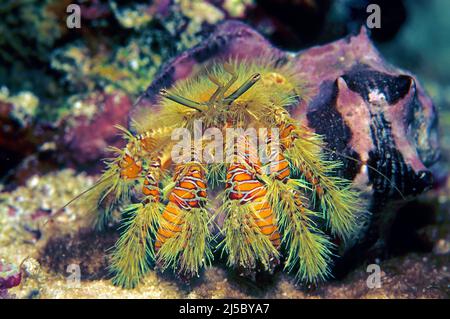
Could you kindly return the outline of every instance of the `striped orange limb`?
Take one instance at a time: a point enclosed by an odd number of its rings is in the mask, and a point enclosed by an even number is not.
[[[174,180],[175,184],[168,197],[169,201],[162,214],[156,237],[155,248],[157,261],[157,265],[163,270],[167,268],[173,268],[180,275],[188,277],[198,274],[199,270],[203,267],[209,265],[212,258],[212,253],[210,247],[211,236],[209,226],[211,221],[211,217],[207,208],[207,194],[206,175],[205,170],[201,164],[195,161],[184,164],[179,164],[176,169]]]
[[[228,255],[228,264],[235,266],[247,268],[254,268],[260,263],[267,269],[278,263],[279,249],[281,242],[275,215],[267,200],[267,190],[265,184],[257,178],[261,170],[259,160],[251,162],[249,154],[236,152],[234,161],[228,168],[226,178],[226,188],[224,194],[224,203],[221,209],[226,215],[222,231],[225,236],[222,244]]]

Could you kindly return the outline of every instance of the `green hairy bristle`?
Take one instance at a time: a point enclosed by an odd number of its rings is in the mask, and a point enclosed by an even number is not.
[[[121,207],[125,203],[129,203],[131,198],[131,194],[135,191],[135,187],[140,183],[136,180],[125,180],[120,177],[120,173],[118,167],[118,163],[121,159],[123,155],[120,155],[116,158],[106,162],[107,168],[102,175],[98,187],[93,192],[89,193],[86,199],[87,206],[98,208],[91,211],[90,218],[96,229],[103,230],[113,219],[113,214],[116,209]],[[121,153],[116,148],[114,151]],[[112,198],[112,200],[107,200],[108,198]]]
[[[282,231],[283,237],[283,243],[287,251],[287,257],[285,263],[285,269],[295,273],[297,279],[308,282],[314,282],[327,278],[330,272],[329,267],[332,245],[328,238],[322,231],[318,229],[315,220],[319,220],[323,217],[321,212],[316,212],[309,209],[305,206],[300,206],[294,195],[300,193],[302,187],[308,189],[304,181],[290,180],[287,184],[277,180],[269,181],[268,194],[269,201],[276,212],[278,217],[278,224]],[[306,203],[307,199],[301,195],[302,202]]]
[[[256,224],[252,216],[254,211],[249,204],[240,204],[236,201],[226,200],[221,210],[227,215],[222,230],[224,238],[220,246],[223,246],[223,250],[228,256],[228,265],[233,266],[239,266],[250,269],[255,267],[259,264],[263,265],[265,269],[269,269],[271,260],[278,257],[279,253],[274,247],[268,237],[263,234]]]
[[[200,268],[207,266],[211,263],[212,257],[212,252],[210,247],[211,237],[209,228],[211,221],[210,215],[206,209],[202,208],[195,208],[188,211],[183,211],[183,215],[180,219],[184,221],[182,230],[178,235],[167,240],[158,252],[156,257],[157,263],[163,271],[168,268],[173,268],[177,273],[185,275],[195,275],[199,273]]]
[[[319,180],[320,186],[323,190],[323,195],[318,196],[314,189],[314,201],[318,198],[324,214],[332,233],[344,239],[344,240],[358,230],[357,216],[366,210],[363,203],[359,199],[359,192],[352,188],[351,183],[345,179],[333,176],[334,171],[341,166],[341,162],[335,161],[325,160],[323,149],[325,145],[320,136],[315,134],[310,136],[301,138],[296,140],[294,146],[286,152],[286,156],[291,162],[293,167],[302,175],[302,167],[307,167],[315,177]]]
[[[116,245],[111,259],[112,263],[110,270],[114,274],[113,283],[126,288],[131,288],[135,287],[150,268],[150,260],[154,258],[154,251],[152,241],[152,235],[156,232],[159,222],[160,212],[162,208],[160,203],[148,203],[147,205],[139,204],[130,205],[124,212],[126,216],[122,222],[122,233]]]
[[[212,188],[214,188],[224,183],[225,182],[226,172],[226,165],[223,163],[219,163],[215,164],[210,164],[209,167],[207,177],[208,185]]]

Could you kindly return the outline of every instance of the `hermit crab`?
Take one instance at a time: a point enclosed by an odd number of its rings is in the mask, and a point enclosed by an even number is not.
[[[222,249],[227,256],[229,266],[248,268],[263,267],[268,269],[280,261],[280,246],[286,246],[286,268],[294,270],[299,279],[314,281],[325,278],[329,271],[328,262],[333,244],[319,226],[328,227],[333,234],[345,239],[358,229],[358,219],[365,213],[365,208],[349,181],[336,176],[333,172],[342,163],[326,159],[323,150],[325,146],[322,138],[288,115],[287,108],[301,97],[302,83],[290,70],[289,63],[277,68],[272,58],[260,58],[257,64],[243,60],[214,64],[208,69],[168,90],[162,89],[161,112],[156,116],[142,114],[134,123],[136,135],[121,127],[128,145],[123,149],[111,149],[117,155],[107,162],[107,168],[96,190],[96,205],[100,205],[105,197],[111,196],[113,201],[97,213],[97,224],[107,222],[115,205],[123,208],[123,225],[122,234],[113,251],[111,268],[115,275],[114,282],[125,287],[133,287],[149,268],[149,258],[161,269],[172,268],[184,276],[196,275],[202,267],[209,265],[215,249]],[[210,192],[215,189],[220,205],[217,209],[212,207]],[[182,141],[174,140],[176,130],[183,136]],[[217,223],[217,215],[223,215],[221,224]]]
[[[431,185],[431,174],[422,162],[429,164],[436,160],[435,109],[410,75],[397,76],[381,67],[381,61],[363,30],[361,35],[303,53],[291,54],[275,49],[252,29],[238,22],[226,22],[203,43],[168,62],[138,102],[130,117],[129,128],[118,127],[126,141],[125,148],[110,147],[113,157],[106,160],[106,169],[85,200],[90,207],[96,226],[101,229],[112,220],[116,211],[120,212],[120,237],[111,252],[111,269],[114,284],[128,288],[134,287],[152,267],[162,270],[170,269],[183,278],[197,276],[202,269],[209,266],[217,253],[226,256],[228,266],[241,269],[258,269],[271,270],[280,263],[300,281],[313,283],[329,277],[333,256],[343,247],[355,245],[371,227],[371,211],[376,201],[399,198],[419,193]],[[407,117],[408,125],[398,124]],[[408,134],[399,132],[406,127]]]

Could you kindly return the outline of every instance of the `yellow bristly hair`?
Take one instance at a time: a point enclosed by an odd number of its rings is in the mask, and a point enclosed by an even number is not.
[[[323,220],[322,214],[308,208],[308,200],[301,192],[310,190],[305,181],[299,180],[289,180],[285,183],[282,181],[264,177],[268,187],[268,198],[278,217],[278,223],[282,231],[283,244],[286,248],[287,256],[285,263],[285,269],[296,272],[296,278],[308,282],[315,282],[327,278],[330,274],[329,264],[333,246],[328,237],[320,230],[316,224],[319,221]]]
[[[151,202],[144,205],[142,203],[130,205],[124,212],[125,217],[122,221],[122,233],[114,248],[114,252],[112,253],[110,271],[114,274],[113,283],[124,288],[134,288],[142,278],[150,270],[150,263],[155,257],[152,240],[159,224],[160,214],[163,207],[159,202]]]
[[[305,174],[308,170],[318,181],[318,185],[323,190],[323,194],[318,194],[317,189],[312,185],[315,198],[318,198],[324,214],[333,234],[345,240],[358,230],[358,226],[357,217],[366,209],[364,203],[359,200],[360,196],[359,192],[353,188],[350,181],[339,177],[334,176],[336,169],[343,165],[338,161],[325,160],[324,153],[325,144],[321,136],[307,131],[297,130],[296,134],[299,136],[293,143],[291,147],[287,149],[286,156],[292,164],[293,168],[300,174]]]

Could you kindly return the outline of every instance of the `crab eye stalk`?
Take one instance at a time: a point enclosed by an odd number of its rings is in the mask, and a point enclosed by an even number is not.
[[[181,105],[194,109],[201,112],[206,111],[206,106],[197,102],[188,99],[176,94],[170,93],[166,90],[165,89],[161,89],[159,93],[160,93],[160,95]]]
[[[217,88],[216,90],[210,98],[208,102],[208,103],[210,106],[214,104],[216,102],[217,98],[221,92],[222,92],[224,87],[223,86],[219,80],[218,81],[217,77],[211,74],[209,75],[208,76],[209,80],[217,86]]]
[[[228,90],[238,79],[238,75],[234,68],[230,65],[231,64],[226,63],[224,65],[224,70],[231,75],[231,79],[228,82],[224,87],[220,94],[219,98],[222,100],[223,99],[225,94]]]
[[[257,73],[253,75],[236,90],[227,97],[224,100],[225,104],[229,105],[242,95],[247,91],[255,84],[260,80],[261,76],[259,73]]]

